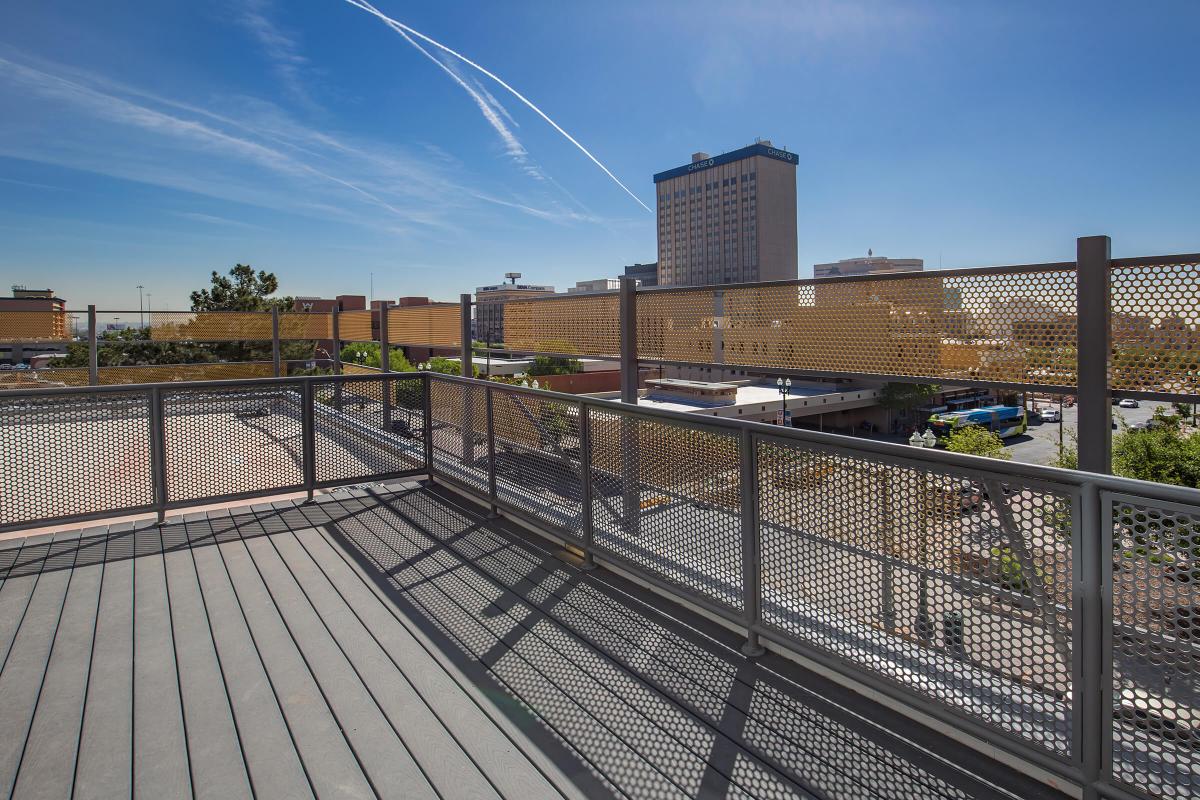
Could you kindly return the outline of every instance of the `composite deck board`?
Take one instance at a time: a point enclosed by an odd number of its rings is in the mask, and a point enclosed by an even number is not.
[[[382,798],[435,798],[436,794],[397,732],[404,724],[402,720],[389,718],[310,603],[305,593],[277,552],[271,538],[264,536],[245,540],[245,544],[293,639],[326,698],[373,789]],[[378,686],[377,690],[386,694],[387,686]]]
[[[140,527],[135,530],[134,587],[134,702],[134,791],[136,796],[162,798],[187,798],[192,796],[192,784],[171,617],[159,531],[154,527]]]
[[[212,639],[225,674],[228,700],[239,729],[247,772],[256,797],[260,800],[289,800],[313,796],[309,779],[301,762],[272,685],[246,623],[217,546],[211,545],[192,547],[191,554],[211,625]],[[210,517],[206,525],[194,524],[198,528],[197,537],[222,537],[233,527],[232,519],[226,515],[222,517]]]
[[[107,535],[105,561],[101,584],[94,639],[74,780],[74,797],[78,800],[130,797],[132,793],[133,727],[133,537],[130,527],[113,527]]]
[[[849,787],[884,798],[909,798],[916,791],[953,793],[953,787],[928,772],[914,768],[871,742],[767,685],[770,676],[748,663],[736,666],[741,657],[726,648],[721,657],[694,643],[694,632],[656,620],[658,613],[648,606],[636,613],[630,609],[630,598],[609,596],[591,582],[571,582],[576,569],[549,549],[530,542],[518,542],[490,528],[472,525],[472,517],[453,502],[440,502],[424,495],[412,495],[394,501],[402,506],[423,506],[431,531],[441,527],[470,529],[448,544],[455,552],[535,603],[578,636],[594,644],[665,694],[690,707],[724,734],[727,742],[741,742],[758,756],[816,790],[842,791]],[[720,647],[710,639],[707,648]],[[861,769],[875,762],[877,769]]]
[[[592,721],[645,759],[652,769],[637,774],[647,784],[630,793],[637,795],[658,784],[653,791],[695,796],[708,776],[707,763],[696,753],[711,746],[704,736],[683,714],[664,719],[657,713],[665,701],[659,696],[631,697],[620,675],[608,669],[601,659],[582,656],[564,642],[560,630],[540,619],[532,609],[483,578],[405,520],[378,516],[374,525],[359,527],[359,535],[374,536],[408,564],[398,566],[395,576],[432,604],[439,604],[436,614],[453,605],[473,624],[475,653],[498,674],[534,687],[545,684],[572,698]],[[523,625],[527,616],[534,620]]]
[[[885,711],[882,723],[912,734],[912,741],[838,705],[854,706],[847,691],[774,655],[750,661],[739,653],[740,637],[608,572],[580,572],[572,554],[507,522],[484,519],[485,509],[445,489],[411,484],[402,490],[343,489],[312,504],[283,503],[188,515],[160,527],[129,524],[0,546],[0,791],[15,783],[14,797],[425,797],[521,800],[604,797],[828,798],[832,800],[914,800],[1059,797],[975,756],[953,756],[985,781],[928,752],[957,747]],[[1002,793],[988,778],[1016,788]]]
[[[483,800],[497,800],[500,796],[476,764],[467,757],[460,742],[454,739],[438,717],[423,701],[401,669],[361,621],[356,610],[352,608],[311,558],[292,532],[272,537],[272,542],[343,652],[352,662],[357,673],[420,768],[423,774],[443,797],[456,797]],[[427,661],[421,668],[436,669],[436,665]],[[472,735],[485,733],[480,729]]]
[[[164,569],[170,602],[171,627],[176,649],[179,688],[186,725],[187,745],[195,797],[215,800],[234,800],[251,797],[252,793],[231,708],[190,549],[186,522],[161,527]]]
[[[639,717],[658,729],[635,724],[622,728],[640,750],[662,753],[660,764],[687,792],[724,793],[730,784],[772,788],[770,793],[779,796],[803,796],[808,793],[773,767],[740,746],[734,738],[722,734],[682,704],[672,702],[660,690],[598,648],[588,643],[525,597],[512,591],[512,575],[499,579],[461,557],[452,549],[479,527],[477,521],[461,517],[458,526],[449,528],[404,497],[382,504],[375,513],[386,518],[389,513],[411,523],[406,529],[415,544],[446,541],[446,547],[434,547],[435,557],[445,565],[456,563],[466,566],[454,573],[471,584],[476,593],[505,609],[505,613],[533,636],[522,640],[544,646],[562,680],[585,690],[592,685],[580,676],[592,677],[612,695],[599,694],[597,700],[605,707],[618,700],[618,716],[637,722]],[[565,578],[572,583],[581,581],[583,573],[575,571]],[[437,516],[445,518],[447,509],[439,503]],[[730,772],[735,761],[740,769],[737,778]]]
[[[279,616],[278,612],[242,541],[223,541],[216,546],[223,560],[253,640],[274,688],[296,748],[318,798],[368,798],[376,796],[330,709],[316,681]],[[251,530],[257,526],[251,517],[236,515],[231,518]]]
[[[70,568],[73,564],[78,532],[73,535],[61,534],[49,545],[30,598],[0,673],[0,796],[8,797],[13,789],[18,768],[43,685],[46,671],[61,618],[65,600],[73,573]]]
[[[86,693],[104,568],[104,556],[107,536],[82,536],[75,556],[73,571],[22,760],[19,765],[13,797],[22,800],[37,798],[67,798],[71,795]]]
[[[488,707],[492,698],[482,692],[474,680],[483,670],[476,662],[454,664],[414,623],[398,613],[391,595],[381,587],[373,574],[366,573],[341,542],[314,528],[297,532],[300,543],[353,606],[363,622],[457,742],[487,776],[503,797],[513,799],[561,796],[576,799],[586,796],[530,737],[543,729],[520,728],[499,711]],[[556,740],[546,740],[547,750],[561,744]],[[585,780],[585,788],[598,788]]]

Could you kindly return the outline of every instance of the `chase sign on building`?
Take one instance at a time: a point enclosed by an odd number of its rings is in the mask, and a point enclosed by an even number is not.
[[[762,144],[755,144],[747,147],[662,172],[654,175],[654,182],[657,183],[693,173],[702,171],[755,156],[761,156],[785,162],[795,166],[797,162],[797,154]]]

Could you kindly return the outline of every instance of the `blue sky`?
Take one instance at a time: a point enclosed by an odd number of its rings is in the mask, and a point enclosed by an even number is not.
[[[277,272],[288,294],[366,293],[372,271],[376,297],[423,294],[446,300],[512,270],[562,289],[581,279],[616,275],[622,264],[656,259],[653,217],[563,136],[498,84],[427,43],[425,55],[378,18],[345,0],[103,1],[4,3],[0,15],[0,284],[51,285],[74,306],[136,307],[138,282],[152,292],[154,307],[185,308],[187,292],[238,261]],[[652,173],[685,163],[695,149],[717,154],[766,137],[799,153],[798,183],[800,275],[819,262],[874,252],[952,267],[1071,259],[1076,235],[1108,233],[1119,256],[1200,250],[1200,71],[1194,56],[1198,3],[947,2],[943,3],[793,2],[411,3],[377,0],[377,10],[462,53],[502,77],[581,143],[644,203],[654,206]]]

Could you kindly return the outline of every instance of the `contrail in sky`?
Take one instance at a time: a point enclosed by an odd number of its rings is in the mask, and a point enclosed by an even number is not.
[[[350,4],[377,17],[398,32],[405,34],[410,34],[451,55],[495,81],[538,115],[582,152],[632,198],[647,211],[653,213],[651,209],[627,187],[604,165],[581,144],[547,115],[531,101],[498,76],[469,58],[412,28],[385,15],[365,0],[344,0]]]

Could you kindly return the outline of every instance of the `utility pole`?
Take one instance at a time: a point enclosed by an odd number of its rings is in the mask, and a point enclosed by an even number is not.
[[[144,307],[143,296],[144,285],[138,284],[136,288],[139,290],[139,327],[143,329],[145,328],[145,323],[143,307]]]

